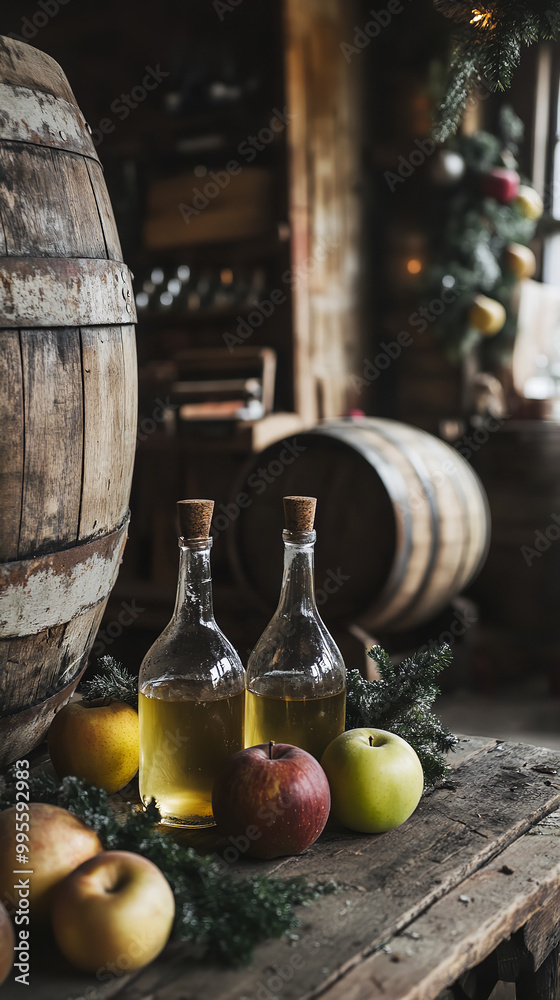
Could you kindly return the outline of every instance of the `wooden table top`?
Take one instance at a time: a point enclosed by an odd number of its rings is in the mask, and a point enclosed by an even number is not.
[[[233,866],[242,876],[255,872],[284,876],[303,875],[312,880],[335,879],[345,888],[299,909],[300,927],[285,939],[268,941],[257,948],[252,965],[241,969],[217,969],[186,957],[184,947],[170,946],[158,960],[144,970],[103,983],[73,971],[54,956],[50,967],[34,971],[29,995],[38,1000],[198,1000],[308,1000],[319,996],[329,1000],[432,1000],[539,914],[560,914],[560,752],[490,739],[462,737],[450,760],[454,771],[441,786],[425,794],[415,814],[401,828],[382,835],[361,835],[341,830],[327,830],[304,855],[267,862],[240,860]],[[560,935],[555,916],[539,933],[543,959]],[[205,834],[205,850],[220,851],[217,834]],[[8,998],[22,993],[7,983],[2,992]]]

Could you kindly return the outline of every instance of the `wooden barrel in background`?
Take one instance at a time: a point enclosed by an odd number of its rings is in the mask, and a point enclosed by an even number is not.
[[[492,517],[493,533],[487,562],[473,589],[473,596],[480,606],[482,623],[507,630],[511,634],[533,636],[538,646],[560,635],[560,426],[552,421],[526,420],[509,420],[489,436],[488,440],[473,454],[473,463],[487,492]]]
[[[366,418],[355,421],[342,420],[326,421],[313,430],[274,444],[253,458],[244,473],[225,519],[233,514],[227,533],[235,578],[269,611],[277,605],[282,571],[283,495],[297,494],[317,496],[316,590],[327,621],[355,622],[369,629],[395,632],[411,628],[432,618],[473,579],[485,559],[489,538],[489,519],[486,497],[477,476],[461,455],[442,441],[417,428],[386,419]],[[213,519],[218,531],[222,522]]]
[[[41,740],[58,708],[68,700],[82,674],[118,570],[126,538],[136,431],[137,388],[134,324],[136,318],[129,271],[124,263],[100,163],[87,126],[64,74],[56,62],[44,53],[10,38],[0,38],[0,616],[0,765],[22,756]]]

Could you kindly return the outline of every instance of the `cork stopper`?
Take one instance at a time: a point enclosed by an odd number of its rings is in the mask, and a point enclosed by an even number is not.
[[[313,530],[314,524],[315,512],[317,500],[313,497],[295,496],[289,496],[283,498],[286,528],[289,532],[296,533],[309,532]]]
[[[198,499],[191,500],[182,500],[177,502],[180,534],[182,538],[206,538],[209,536],[214,504],[214,500]]]

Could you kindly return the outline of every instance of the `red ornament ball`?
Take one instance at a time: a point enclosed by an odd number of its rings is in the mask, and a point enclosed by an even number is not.
[[[489,172],[482,175],[481,180],[481,186],[483,194],[488,197],[495,198],[500,204],[510,204],[518,195],[520,183],[520,179],[519,174],[515,171],[502,168],[495,168]]]

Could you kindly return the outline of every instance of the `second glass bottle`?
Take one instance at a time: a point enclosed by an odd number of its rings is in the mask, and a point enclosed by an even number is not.
[[[346,674],[342,655],[319,615],[314,594],[315,497],[284,497],[286,528],[283,533],[285,550],[282,586],[278,608],[250,655],[247,670],[247,695],[245,745],[251,746],[272,741],[297,745],[319,759],[329,743],[345,729]]]

